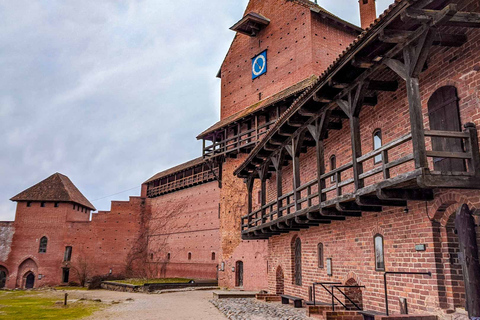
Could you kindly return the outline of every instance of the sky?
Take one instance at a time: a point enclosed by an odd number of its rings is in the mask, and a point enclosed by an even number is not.
[[[215,77],[235,34],[228,29],[242,17],[248,0],[173,1],[169,0],[84,0],[80,1],[32,0],[0,1],[0,221],[12,221],[15,215],[15,205],[10,198],[56,172],[67,175],[98,210],[109,210],[111,200],[128,200],[128,196],[139,196],[141,183],[158,172],[201,155],[201,143],[194,138],[219,119],[220,80]],[[320,5],[343,19],[359,25],[358,0],[317,0]],[[377,13],[381,13],[394,0],[377,0]]]

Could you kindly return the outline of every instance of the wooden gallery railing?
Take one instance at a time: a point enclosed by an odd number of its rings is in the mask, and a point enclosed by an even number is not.
[[[206,139],[203,140],[204,145],[203,148],[203,157],[208,158],[213,157],[240,150],[241,148],[252,147],[265,135],[270,128],[277,120],[277,117],[273,120],[260,125],[255,123],[255,128],[248,129],[242,131],[240,124],[237,128],[237,133],[230,137],[228,137],[228,129],[225,129],[223,136],[223,140],[217,141],[214,139],[210,145],[206,145]]]
[[[355,190],[352,161],[320,176],[321,184],[326,186],[320,193],[323,200],[320,204],[317,179],[312,180],[296,188],[297,198],[295,202],[295,192],[293,191],[284,194],[242,217],[242,232],[266,223],[293,216],[297,212],[315,206],[323,208],[332,207],[343,201],[350,201],[358,195],[367,195],[375,192],[380,182],[386,187],[389,182],[391,186],[411,180],[422,174],[450,177],[455,176],[465,176],[480,177],[480,155],[476,127],[472,124],[468,124],[463,132],[425,130],[424,138],[428,143],[428,138],[450,138],[461,139],[464,147],[463,152],[457,152],[426,150],[429,168],[433,163],[433,158],[446,158],[463,159],[466,163],[466,171],[460,172],[441,172],[424,168],[415,168],[413,149],[411,145],[412,137],[411,133],[405,135],[357,158],[356,161],[366,167],[369,163],[374,168],[359,174],[358,178],[362,187]],[[373,159],[381,154],[382,161],[373,165]],[[389,157],[393,154],[397,156],[395,160],[389,162]]]
[[[170,192],[187,187],[195,185],[201,183],[213,180],[218,176],[218,168],[215,168],[212,172],[212,170],[205,171],[189,176],[173,181],[166,183],[166,184],[155,187],[148,188],[147,193],[147,197],[154,197]]]

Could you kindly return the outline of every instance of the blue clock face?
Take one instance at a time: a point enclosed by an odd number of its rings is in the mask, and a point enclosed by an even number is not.
[[[252,79],[254,79],[266,73],[267,69],[267,52],[266,50],[256,56],[252,59]]]

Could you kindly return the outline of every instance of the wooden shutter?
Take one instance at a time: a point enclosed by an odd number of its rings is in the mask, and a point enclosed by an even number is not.
[[[441,88],[440,88],[434,92],[428,102],[428,111],[431,130],[450,131],[461,131],[460,117],[458,103],[458,98],[456,88],[452,86],[446,86]],[[463,152],[463,147],[461,139],[450,138],[432,137],[432,150],[436,151]],[[434,170],[443,172],[452,171],[466,171],[465,162],[461,159],[434,158]]]

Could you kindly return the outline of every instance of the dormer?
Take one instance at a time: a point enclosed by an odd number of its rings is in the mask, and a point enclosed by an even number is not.
[[[248,12],[243,18],[230,28],[232,30],[246,35],[251,37],[255,37],[258,33],[260,31],[270,24],[270,20],[262,15],[254,12]]]

